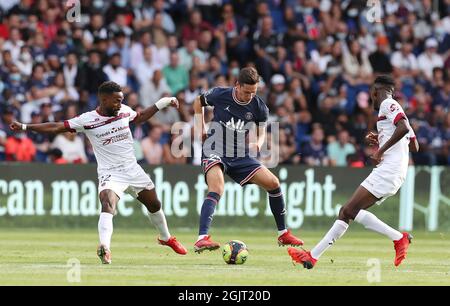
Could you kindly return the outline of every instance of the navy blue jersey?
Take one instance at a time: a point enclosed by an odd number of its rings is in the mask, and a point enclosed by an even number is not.
[[[267,121],[269,112],[268,108],[262,99],[256,96],[249,103],[244,103],[238,100],[235,92],[235,88],[215,87],[204,93],[200,97],[203,106],[214,106],[214,116],[207,134],[208,138],[204,143],[203,150],[205,155],[215,154],[221,157],[248,157],[248,136],[249,130],[258,126],[264,125]]]

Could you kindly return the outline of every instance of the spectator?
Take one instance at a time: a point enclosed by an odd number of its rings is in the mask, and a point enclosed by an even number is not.
[[[170,94],[171,90],[167,84],[166,80],[162,74],[161,70],[155,70],[151,79],[149,79],[143,83],[140,92],[140,102],[143,107],[148,107],[152,105],[163,96]]]
[[[33,143],[27,136],[25,133],[17,133],[12,136],[8,137],[5,144],[5,149],[6,161],[29,162],[33,161],[36,154],[36,149]]]
[[[311,166],[329,166],[329,160],[327,156],[326,148],[324,144],[324,131],[320,126],[316,126],[313,130],[310,141],[304,144],[302,151],[302,159],[306,165]]]
[[[172,95],[176,94],[178,91],[183,90],[188,86],[189,80],[188,72],[179,62],[179,56],[176,52],[172,52],[170,58],[170,64],[163,69],[163,74],[171,90]]]
[[[147,46],[144,50],[144,61],[138,66],[136,72],[135,70],[135,74],[139,82],[140,86],[142,86],[146,83],[153,78],[153,73],[154,75],[155,70],[159,70],[163,68],[153,57],[153,48]]]
[[[57,148],[53,148],[55,149],[51,149],[48,153],[49,158],[51,163],[59,165],[66,164],[68,164],[67,159],[66,161],[63,157],[63,154],[61,150]]]
[[[65,160],[70,163],[87,163],[87,157],[84,148],[83,140],[76,133],[66,132],[67,133],[57,135],[53,142],[51,146],[53,148],[57,148],[63,152],[63,156]]]
[[[158,126],[153,126],[150,131],[149,135],[142,140],[141,143],[142,148],[145,158],[146,162],[151,165],[158,165],[162,163],[163,159],[163,147],[161,143],[161,139],[163,132],[162,128]]]
[[[112,81],[118,84],[122,87],[126,87],[128,82],[127,81],[127,73],[126,69],[120,66],[121,64],[121,58],[120,53],[114,53],[116,54],[111,55],[110,59],[109,64],[104,67],[103,70],[106,75],[108,78],[108,80]]]
[[[438,42],[433,38],[428,38],[425,43],[425,51],[419,56],[418,61],[418,65],[420,70],[423,75],[427,80],[431,80],[432,78],[433,69],[437,67],[443,67],[444,63],[441,57],[437,52]]]
[[[330,165],[335,166],[347,166],[347,156],[355,153],[356,151],[354,145],[350,143],[349,134],[347,130],[341,130],[338,135],[338,141],[335,141],[328,144],[327,149],[328,155],[330,159]]]
[[[282,45],[282,35],[277,34],[273,29],[273,21],[270,16],[266,16],[262,18],[261,25],[261,29],[256,32],[253,37],[254,49],[257,57],[256,61],[256,65],[258,70],[263,78],[265,82],[269,82],[273,71],[277,69],[278,65],[277,57],[277,53],[278,47]]]

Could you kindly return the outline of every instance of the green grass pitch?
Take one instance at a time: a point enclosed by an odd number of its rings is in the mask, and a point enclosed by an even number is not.
[[[115,228],[112,247],[113,257],[112,265],[101,265],[96,255],[97,237],[96,228],[91,230],[70,229],[62,230],[18,229],[10,230],[0,229],[0,285],[261,285],[287,285],[291,286],[320,285],[450,285],[450,233],[413,233],[415,237],[407,259],[398,269],[393,266],[394,251],[392,242],[377,234],[351,229],[329,252],[324,255],[313,270],[306,270],[299,266],[293,266],[285,248],[277,246],[274,232],[267,231],[213,230],[214,238],[222,243],[235,239],[243,240],[249,247],[250,255],[247,263],[241,266],[225,265],[219,251],[196,254],[191,250],[197,234],[190,230],[171,230],[189,250],[189,255],[179,256],[166,247],[157,245],[155,232],[151,229],[145,229],[141,231],[122,228]],[[305,248],[311,248],[322,236],[323,232],[293,231],[306,241]],[[67,276],[74,272],[68,262],[72,257],[80,262],[80,282],[68,282]],[[380,263],[380,282],[370,283],[366,275],[376,275],[376,266],[367,266],[370,258]]]

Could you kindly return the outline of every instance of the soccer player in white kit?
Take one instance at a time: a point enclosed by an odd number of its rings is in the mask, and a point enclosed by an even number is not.
[[[98,165],[99,195],[102,208],[99,220],[98,227],[100,242],[97,253],[103,264],[111,264],[111,254],[110,247],[113,230],[113,216],[118,202],[125,192],[138,199],[147,208],[149,218],[158,230],[160,235],[157,241],[162,245],[166,245],[172,248],[178,254],[185,255],[187,251],[169,232],[166,219],[155,191],[155,187],[150,178],[138,164],[134,154],[133,139],[129,127],[129,123],[139,124],[147,121],[160,110],[169,106],[178,107],[178,101],[174,98],[162,98],[153,105],[138,113],[122,103],[124,97],[121,87],[113,82],[105,82],[98,88],[98,96],[100,103],[96,110],[84,113],[79,116],[63,122],[35,124],[24,124],[14,121],[9,128],[17,132],[29,130],[40,133],[50,133],[54,134],[68,132],[84,132],[92,144]]]
[[[375,110],[379,111],[377,126],[378,134],[370,133],[365,137],[370,145],[378,145],[379,149],[371,158],[375,160],[378,165],[357,189],[346,205],[342,207],[337,220],[322,240],[310,252],[289,247],[288,252],[293,261],[301,264],[308,269],[313,268],[320,256],[335,243],[338,239],[342,237],[348,228],[351,219],[361,224],[366,228],[386,236],[393,240],[396,253],[394,265],[398,266],[406,258],[407,252],[412,236],[407,233],[401,233],[387,225],[367,210],[375,204],[381,204],[386,198],[396,194],[406,177],[409,161],[409,151],[417,152],[419,147],[413,131],[399,103],[392,98],[395,84],[393,79],[388,76],[378,76],[370,90],[370,94]]]

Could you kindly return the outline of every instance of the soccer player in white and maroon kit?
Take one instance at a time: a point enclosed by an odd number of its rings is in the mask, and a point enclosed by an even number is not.
[[[394,91],[394,80],[388,76],[378,76],[375,81],[369,93],[375,109],[379,111],[377,126],[378,134],[369,133],[366,138],[370,145],[379,145],[379,149],[372,157],[378,164],[369,176],[364,180],[344,207],[340,211],[338,219],[319,244],[309,252],[292,248],[288,248],[288,253],[294,261],[302,264],[307,269],[313,268],[319,257],[339,239],[343,236],[349,226],[349,221],[353,220],[361,224],[366,228],[386,236],[393,240],[396,253],[394,263],[396,267],[406,258],[407,252],[412,236],[407,233],[401,233],[381,221],[373,214],[366,210],[375,204],[379,204],[387,198],[397,193],[406,177],[409,161],[409,151],[418,152],[418,143],[400,104],[392,98]]]
[[[132,133],[129,128],[129,123],[139,124],[145,122],[160,110],[169,106],[178,107],[178,101],[174,98],[162,98],[152,106],[139,113],[137,113],[122,103],[124,97],[121,87],[113,82],[105,82],[98,88],[98,96],[100,104],[96,110],[84,113],[79,116],[63,122],[35,124],[26,125],[18,122],[13,122],[9,128],[17,132],[29,130],[40,133],[84,132],[92,144],[98,165],[99,196],[102,207],[98,225],[100,243],[97,253],[103,264],[111,264],[111,254],[110,247],[113,230],[113,217],[117,203],[125,192],[138,199],[148,210],[148,216],[160,233],[158,240],[160,244],[170,246],[176,253],[184,255],[188,252],[176,239],[170,235],[167,225],[166,219],[155,191],[155,187],[150,178],[137,163],[134,153]]]

